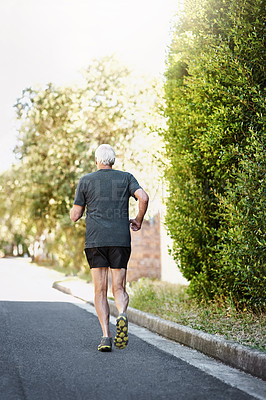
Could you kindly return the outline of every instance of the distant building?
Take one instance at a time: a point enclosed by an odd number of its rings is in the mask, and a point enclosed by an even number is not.
[[[127,279],[129,282],[134,281],[142,277],[157,278],[172,283],[188,284],[187,280],[182,275],[176,263],[169,253],[168,249],[171,248],[171,240],[167,234],[163,221],[163,217],[158,213],[157,215],[147,221],[145,219],[141,230],[136,232],[131,231],[132,245],[132,253],[128,267]]]

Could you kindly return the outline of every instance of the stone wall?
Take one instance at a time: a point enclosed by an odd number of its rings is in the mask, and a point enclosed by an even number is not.
[[[160,216],[158,215],[148,221],[144,221],[141,230],[136,232],[131,231],[132,251],[130,260],[128,265],[127,280],[130,282],[139,279],[140,277],[159,278],[161,277],[161,268],[160,227]]]

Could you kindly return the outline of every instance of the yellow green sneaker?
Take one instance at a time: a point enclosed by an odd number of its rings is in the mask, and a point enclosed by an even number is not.
[[[102,337],[101,341],[98,347],[98,350],[102,352],[111,352],[112,350],[112,338],[110,337]]]
[[[123,349],[127,346],[128,342],[128,321],[127,317],[125,313],[121,313],[116,320],[116,328],[117,330],[116,335],[114,339],[114,343],[115,347],[119,349]]]

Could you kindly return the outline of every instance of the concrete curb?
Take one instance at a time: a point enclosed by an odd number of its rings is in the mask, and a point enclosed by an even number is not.
[[[163,319],[136,309],[129,307],[127,313],[129,321],[133,323],[146,328],[162,336],[192,348],[221,361],[226,364],[246,372],[261,379],[266,380],[266,354],[257,350],[251,349],[234,342],[197,330],[172,322]],[[67,294],[80,298],[79,296],[72,293],[71,289],[65,287],[58,282],[54,282],[53,287]],[[108,299],[111,315],[116,317],[118,314],[114,301]],[[94,306],[94,302],[81,299],[87,302]]]
[[[71,289],[65,287],[61,285],[57,282],[54,282],[52,286],[53,288],[58,290],[66,294],[70,295],[74,297],[77,297],[73,295]]]
[[[73,294],[71,289],[64,286],[57,281],[53,282],[52,288],[56,289],[64,293],[80,299],[86,302],[88,302],[88,301],[74,294]]]

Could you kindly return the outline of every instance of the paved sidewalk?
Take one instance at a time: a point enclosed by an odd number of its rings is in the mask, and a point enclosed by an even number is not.
[[[235,342],[231,341],[197,330],[175,323],[163,319],[147,313],[129,307],[127,312],[129,321],[138,325],[146,328],[162,336],[188,346],[205,354],[221,361],[226,364],[249,373],[266,381],[266,354],[257,350],[250,349]],[[85,301],[93,305],[94,293],[93,284],[84,282],[78,278],[69,278],[65,280],[54,282],[53,287],[63,292]],[[117,310],[113,301],[109,299],[110,311],[111,315],[117,316]]]

